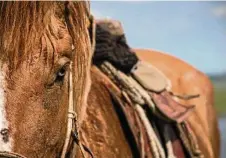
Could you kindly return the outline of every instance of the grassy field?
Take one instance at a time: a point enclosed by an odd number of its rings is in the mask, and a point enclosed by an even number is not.
[[[214,93],[215,105],[217,112],[219,116],[226,116],[226,73],[221,73],[223,74],[215,74],[209,75],[209,77],[212,82],[214,86]]]
[[[215,88],[214,94],[215,102],[216,109],[219,116],[226,116],[226,88]]]

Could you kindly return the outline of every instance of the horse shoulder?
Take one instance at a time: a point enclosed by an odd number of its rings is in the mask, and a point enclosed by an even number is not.
[[[172,91],[177,94],[199,94],[200,96],[199,98],[193,99],[189,101],[179,101],[185,104],[192,104],[196,106],[194,113],[189,117],[189,121],[199,142],[202,142],[201,148],[206,148],[202,150],[207,152],[210,157],[219,157],[219,141],[219,132],[217,119],[216,112],[214,108],[213,90],[213,86],[209,78],[203,73],[199,71],[187,63],[177,58],[167,54],[154,50],[134,49],[134,50],[140,59],[150,63],[156,67],[164,73],[171,82]]]

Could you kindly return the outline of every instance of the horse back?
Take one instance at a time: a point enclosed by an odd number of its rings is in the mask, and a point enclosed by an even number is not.
[[[219,157],[219,146],[220,142],[218,124],[217,119],[216,112],[214,108],[213,89],[213,85],[209,79],[206,75],[187,63],[177,58],[159,51],[142,49],[134,49],[139,58],[144,61],[149,62],[160,70],[166,75],[169,80],[171,84],[171,91],[177,94],[199,94],[201,97],[187,101],[179,100],[178,101],[184,104],[191,105],[196,105],[194,113],[188,118],[189,124],[190,124],[199,143],[200,148],[206,155],[206,157]]]

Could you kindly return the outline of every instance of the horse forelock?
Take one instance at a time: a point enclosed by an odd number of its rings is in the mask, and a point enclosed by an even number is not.
[[[73,59],[75,59],[73,63],[75,65],[71,66],[78,71],[73,70],[74,75],[73,73],[74,90],[76,91],[80,90],[80,93],[74,93],[74,101],[75,105],[73,105],[77,108],[76,111],[78,115],[78,120],[82,122],[83,115],[86,108],[86,103],[90,86],[90,74],[91,54],[92,56],[91,50],[91,46],[88,29],[87,29],[90,23],[88,18],[89,14],[89,3],[85,2],[82,5],[81,2],[68,2],[66,6],[68,12],[66,13],[70,12],[67,19],[66,20],[67,26],[71,36],[72,36],[74,47],[75,45],[75,52],[77,52],[73,54]],[[80,21],[76,18],[77,16],[81,17],[85,20]],[[78,12],[76,11],[80,9],[81,9],[86,12]],[[74,25],[80,22],[82,24],[78,25]],[[82,34],[81,33],[81,32],[86,32]],[[82,54],[78,52],[83,52]],[[86,43],[87,45],[84,44]]]
[[[1,33],[0,42],[0,59],[3,61],[8,61],[11,67],[17,67],[23,60],[31,59],[33,54],[38,52],[43,53],[54,54],[54,45],[52,41],[58,36],[56,31],[53,31],[54,25],[51,24],[51,17],[54,16],[66,24],[67,14],[67,2],[43,2],[33,1],[29,2],[0,2],[0,35]],[[71,32],[77,32],[73,33],[72,38],[80,38],[73,36],[77,33],[77,36],[79,36],[79,31],[85,27],[85,13],[87,10],[87,4],[84,2],[73,2],[73,4],[69,4],[74,8],[74,12],[76,20],[73,21],[73,28]],[[48,49],[44,50],[43,46],[52,47],[52,49]],[[54,38],[49,38],[50,36],[54,37]],[[47,38],[45,38],[45,34]]]

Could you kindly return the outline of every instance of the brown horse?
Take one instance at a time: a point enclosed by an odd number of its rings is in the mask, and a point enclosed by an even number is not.
[[[172,56],[154,50],[134,49],[134,50],[140,59],[151,63],[164,73],[170,80],[172,84],[172,91],[176,94],[200,94],[201,97],[187,101],[179,100],[179,103],[196,105],[195,112],[187,119],[197,139],[200,149],[204,155],[205,158],[219,158],[219,132],[217,119],[213,103],[213,87],[208,77],[188,64]],[[120,118],[113,102],[110,94],[106,87],[114,87],[114,89],[120,93],[119,89],[98,69],[94,65],[91,69],[91,74],[92,84],[90,93],[88,99],[88,106],[82,129],[83,129],[83,140],[91,149],[96,157],[102,157],[104,158],[109,157],[113,158],[137,157],[137,152],[131,141],[131,136],[125,128],[126,124]]]
[[[64,153],[69,157],[74,157],[74,146],[70,140],[65,147],[65,142],[66,138],[70,137],[70,130],[66,125],[74,119],[75,115],[75,111],[78,115],[77,119],[80,121],[84,120],[82,137],[84,141],[92,150],[96,157],[128,157],[135,156],[136,152],[131,144],[130,139],[127,135],[123,125],[120,121],[114,109],[113,103],[108,92],[105,88],[105,84],[112,84],[99,70],[94,67],[92,69],[92,78],[93,82],[92,87],[88,101],[88,109],[85,103],[88,95],[89,87],[89,75],[91,56],[91,50],[88,31],[88,16],[87,3],[83,2],[0,2],[0,59],[1,63],[0,80],[0,137],[0,156],[11,157],[65,157]],[[189,93],[198,92],[203,97],[190,101],[197,106],[196,110],[189,120],[196,135],[201,149],[206,157],[218,157],[218,145],[219,141],[216,117],[213,109],[212,90],[211,84],[205,76],[190,66],[174,58],[155,52],[150,52],[148,55],[142,51],[136,50],[140,58],[144,58],[162,70],[170,79],[172,83],[172,90],[176,93]],[[176,67],[172,69],[168,68],[172,65]],[[72,104],[72,111],[68,111]],[[82,124],[78,123],[78,127]]]
[[[28,157],[32,158],[39,157],[59,157],[62,153],[70,156],[70,150],[73,146],[69,144],[64,145],[68,132],[70,137],[71,132],[67,126],[68,122],[74,120],[71,117],[75,116],[76,111],[78,115],[78,120],[80,120],[82,108],[86,100],[88,94],[89,80],[89,73],[91,57],[91,53],[88,27],[89,23],[89,7],[87,2],[0,2],[0,61],[1,65],[0,76],[0,157]],[[68,119],[68,113],[69,103],[74,107],[73,111],[69,111],[70,117]],[[69,95],[73,98],[73,106],[69,100]],[[73,65],[71,70],[69,65]],[[73,76],[72,81],[70,76]]]

